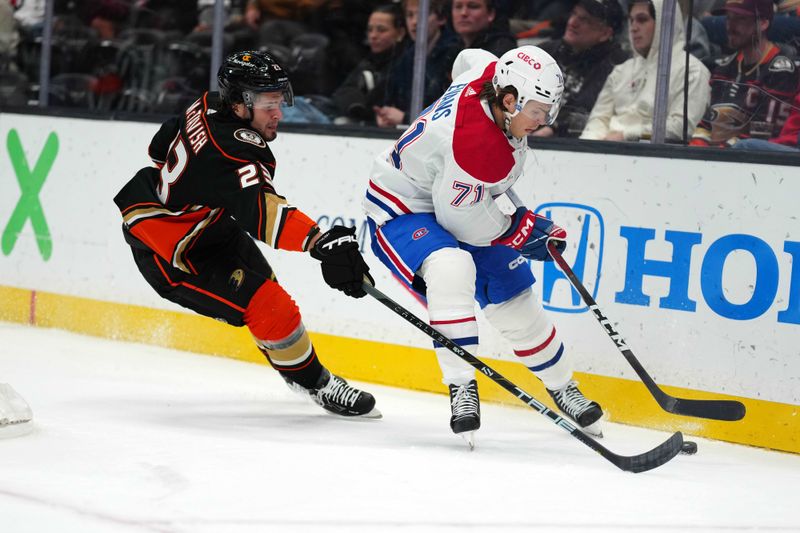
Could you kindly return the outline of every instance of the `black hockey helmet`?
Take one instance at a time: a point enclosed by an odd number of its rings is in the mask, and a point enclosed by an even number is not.
[[[285,105],[293,106],[293,92],[287,73],[272,55],[266,52],[258,51],[242,51],[230,55],[225,59],[218,72],[219,91],[222,99],[226,104],[244,103],[251,112],[257,93],[279,92],[283,94]]]

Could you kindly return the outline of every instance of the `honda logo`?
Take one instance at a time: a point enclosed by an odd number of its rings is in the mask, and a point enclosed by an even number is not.
[[[586,205],[571,203],[552,202],[543,204],[537,207],[534,212],[550,219],[567,231],[567,248],[564,254],[565,259],[571,264],[571,268],[595,299],[599,288],[604,246],[605,232],[603,217],[597,209]],[[544,262],[542,274],[537,276],[541,283],[543,305],[545,309],[567,313],[580,313],[589,310],[578,293],[554,262]]]

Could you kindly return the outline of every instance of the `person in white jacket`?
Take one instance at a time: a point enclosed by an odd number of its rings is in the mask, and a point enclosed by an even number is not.
[[[566,232],[548,219],[520,206],[512,216],[504,213],[495,201],[521,176],[527,151],[527,136],[543,125],[552,124],[558,113],[564,85],[562,72],[552,57],[536,46],[522,46],[497,57],[485,50],[469,49],[460,52],[452,68],[453,82],[442,97],[425,109],[397,141],[374,159],[364,202],[372,237],[372,251],[400,282],[426,300],[431,326],[473,354],[479,344],[475,305],[476,300],[491,324],[509,341],[519,361],[541,379],[559,409],[587,431],[598,434],[602,408],[583,396],[572,379],[572,359],[531,288],[535,281],[525,258],[552,262],[546,243],[551,240],[559,251],[566,247]],[[451,400],[451,429],[473,445],[472,435],[480,426],[479,398],[474,368],[435,342],[434,347]]]
[[[660,35],[660,21],[664,0],[634,0],[629,6],[629,34],[633,57],[615,68],[608,77],[591,112],[588,122],[581,135],[581,139],[620,141],[636,141],[650,138],[652,132]],[[682,140],[684,93],[685,38],[680,7],[676,4],[672,38],[672,49],[666,130],[666,140]],[[709,71],[699,60],[690,55],[689,62],[689,97],[687,124],[692,130],[704,113],[709,101]]]

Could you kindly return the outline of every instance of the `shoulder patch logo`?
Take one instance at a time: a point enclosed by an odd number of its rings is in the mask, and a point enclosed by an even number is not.
[[[795,68],[794,62],[786,56],[781,55],[776,57],[775,57],[769,66],[769,72],[794,72]]]
[[[266,143],[260,135],[250,129],[240,128],[234,132],[234,136],[237,140],[251,144],[262,148],[266,147]]]
[[[472,96],[478,93],[471,87],[468,87],[465,96],[468,97]]]

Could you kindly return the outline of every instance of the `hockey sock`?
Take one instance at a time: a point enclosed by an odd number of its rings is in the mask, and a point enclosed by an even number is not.
[[[552,323],[529,288],[505,303],[487,306],[484,310],[487,318],[492,324],[511,344],[520,362],[527,367],[551,390],[559,389],[572,378],[572,362]]]
[[[461,316],[450,318],[444,318],[441,314],[437,314],[438,319],[434,319],[434,313],[431,312],[430,324],[434,328],[460,346],[471,353],[477,353],[478,343],[478,328],[474,313],[466,313]],[[474,379],[474,369],[450,351],[434,341],[434,347],[443,375],[443,382],[448,385],[464,385]]]
[[[298,384],[307,389],[317,388],[324,369],[301,323],[300,328],[288,338],[276,341],[267,341],[256,338],[256,343],[273,368],[277,370],[285,380]],[[298,358],[293,356],[299,354]]]
[[[268,280],[256,292],[245,311],[244,320],[256,340],[257,345],[266,356],[271,365],[287,380],[308,388],[316,387],[323,372],[323,367],[318,358],[302,322],[299,309],[294,301],[277,282]]]
[[[514,353],[525,366],[541,379],[547,388],[553,390],[560,388],[569,380],[572,374],[572,368],[569,358],[564,356],[565,349],[563,343],[557,338],[556,329],[553,325],[550,332],[544,340],[538,339],[514,345]]]

